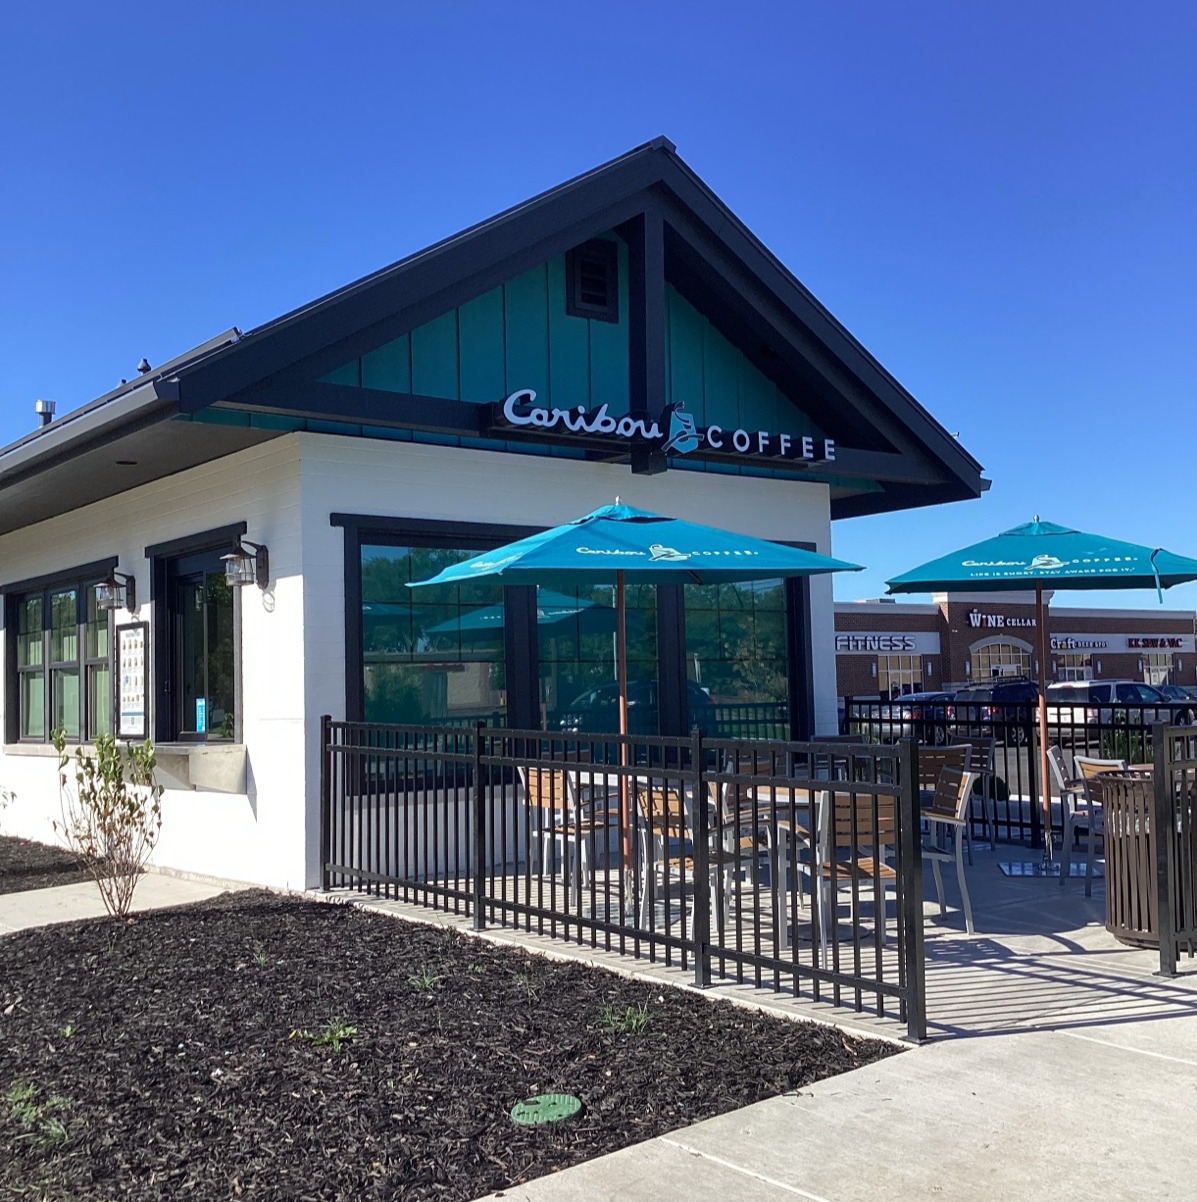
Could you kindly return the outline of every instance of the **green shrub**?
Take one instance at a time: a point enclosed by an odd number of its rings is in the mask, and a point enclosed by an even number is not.
[[[54,829],[83,863],[96,882],[105,907],[112,916],[123,917],[129,912],[136,883],[159,837],[161,826],[160,798],[164,788],[154,780],[155,756],[152,744],[120,744],[110,735],[98,736],[91,752],[77,745],[72,756],[66,749],[66,731],[60,728],[52,732],[53,745],[58,752],[62,822],[54,821]]]

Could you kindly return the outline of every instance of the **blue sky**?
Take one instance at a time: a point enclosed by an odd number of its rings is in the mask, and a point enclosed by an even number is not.
[[[1136,8],[1107,0],[988,3],[924,0],[709,4],[618,0],[601,5],[450,0],[342,5],[260,2],[21,6],[6,14],[0,61],[0,445],[32,429],[35,397],[55,398],[61,414],[132,375],[142,355],[158,363],[235,324],[246,330],[661,133],[887,368],[983,463],[994,487],[978,502],[835,524],[834,553],[869,565],[870,571],[836,581],[840,598],[880,595],[885,577],[1033,516],[1197,555],[1197,524],[1186,486],[1192,460],[1197,312],[1196,8],[1170,0]],[[1145,605],[1154,599],[1139,592],[1060,596],[1063,603]],[[1170,606],[1197,607],[1197,585],[1166,594]]]

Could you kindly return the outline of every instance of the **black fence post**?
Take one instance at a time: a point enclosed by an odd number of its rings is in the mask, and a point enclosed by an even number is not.
[[[485,886],[486,864],[485,843],[486,835],[485,790],[482,777],[483,771],[482,753],[485,724],[480,721],[475,724],[472,813],[473,863],[472,898],[473,914],[472,928],[476,931],[485,930]]]
[[[691,733],[692,809],[694,877],[694,896],[692,934],[694,946],[694,962],[695,986],[702,989],[711,985],[710,898],[709,839],[710,831],[706,792],[705,749],[701,730],[696,725]]]
[[[1175,799],[1171,775],[1171,758],[1164,723],[1153,725],[1154,797],[1154,811],[1151,817],[1154,829],[1158,905],[1157,918],[1160,963],[1158,975],[1172,977],[1177,975],[1176,915],[1173,909],[1177,866],[1174,862],[1177,849]]]
[[[321,745],[319,842],[320,874],[321,890],[328,891],[330,887],[330,875],[329,866],[331,862],[330,840],[331,836],[332,772],[332,760],[330,742],[332,717],[325,713],[320,720],[320,739]]]
[[[901,740],[899,755],[900,773],[899,806],[900,818],[899,869],[902,880],[901,942],[905,974],[905,1013],[908,1040],[919,1042],[927,1039],[921,823],[917,744],[910,738]]]

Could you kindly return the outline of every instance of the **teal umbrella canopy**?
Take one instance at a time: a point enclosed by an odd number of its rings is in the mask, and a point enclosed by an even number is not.
[[[460,582],[491,575],[514,583],[534,583],[563,589],[581,583],[617,584],[621,575],[638,583],[658,584],[740,582],[850,570],[860,570],[860,566],[812,552],[651,513],[617,503],[599,508],[586,516],[451,566],[428,580],[409,583],[409,587]]]
[[[1047,657],[1045,588],[1056,590],[1089,590],[1155,588],[1162,602],[1162,589],[1197,579],[1197,560],[1164,550],[1110,538],[1036,519],[917,567],[887,582],[888,593],[967,591],[1011,591],[1035,588],[1039,678],[1038,720],[1040,741],[1040,769],[1046,856],[1051,858],[1051,804],[1046,707],[1046,673]]]
[[[1091,534],[1037,519],[924,564],[887,581],[889,593],[947,591],[958,589],[985,591],[1022,591],[1038,582],[1053,589],[1094,589],[1165,588],[1197,579],[1197,560],[1165,550]]]

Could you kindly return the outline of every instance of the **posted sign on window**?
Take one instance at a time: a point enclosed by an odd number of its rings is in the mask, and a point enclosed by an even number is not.
[[[148,623],[135,623],[116,627],[117,737],[145,739],[148,733],[147,710],[148,676]]]

